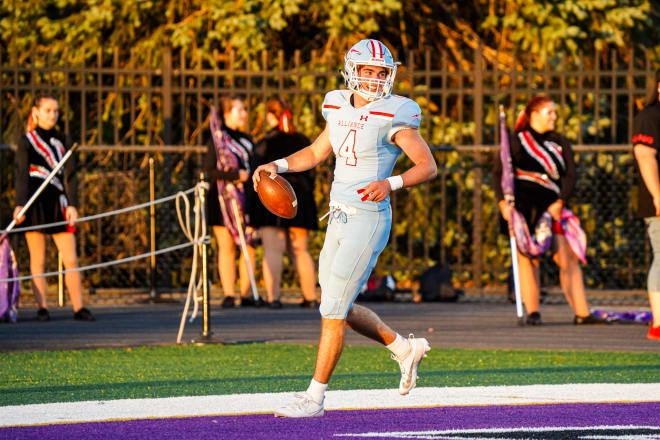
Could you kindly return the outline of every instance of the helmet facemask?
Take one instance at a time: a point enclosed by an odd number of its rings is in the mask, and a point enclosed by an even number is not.
[[[344,60],[344,69],[342,73],[348,88],[355,92],[368,101],[372,101],[384,98],[390,95],[392,89],[398,63],[394,61],[390,52],[385,45],[376,40],[362,40],[353,46],[347,53]],[[386,69],[387,73],[386,77],[383,79],[360,76],[360,69],[365,66],[378,67]]]
[[[346,60],[345,64],[344,75],[347,87],[355,92],[368,101],[372,101],[384,98],[390,95],[393,85],[393,81],[396,74],[396,65],[389,66],[374,64],[359,64],[352,60]],[[387,74],[384,79],[360,76],[360,68],[367,66],[386,68]]]

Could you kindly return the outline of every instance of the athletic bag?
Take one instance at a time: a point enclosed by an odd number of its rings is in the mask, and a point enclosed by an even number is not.
[[[420,279],[420,293],[423,301],[456,302],[463,291],[453,288],[452,281],[452,274],[450,269],[446,266],[438,264],[426,270],[422,275]]]

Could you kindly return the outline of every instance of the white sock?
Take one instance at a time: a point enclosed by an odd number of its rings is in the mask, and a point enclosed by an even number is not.
[[[385,347],[390,350],[398,359],[402,359],[407,356],[411,349],[410,344],[407,338],[402,337],[401,335],[397,333],[395,340],[390,344]]]
[[[323,404],[325,391],[326,391],[328,384],[324,384],[319,382],[314,379],[312,379],[308,388],[307,393],[312,397],[314,401],[320,404]]]

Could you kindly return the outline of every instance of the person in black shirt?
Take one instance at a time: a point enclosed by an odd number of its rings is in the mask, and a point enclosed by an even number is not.
[[[224,295],[222,308],[230,308],[235,306],[236,256],[236,241],[230,230],[225,224],[218,196],[218,190],[216,182],[220,180],[233,184],[237,189],[245,191],[245,203],[242,207],[245,213],[245,226],[250,224],[250,215],[253,208],[255,195],[252,185],[244,184],[251,177],[251,172],[255,167],[253,141],[250,135],[240,130],[246,125],[248,115],[244,104],[241,98],[232,95],[220,99],[221,108],[222,130],[232,155],[236,155],[237,169],[218,169],[218,159],[213,140],[209,142],[204,161],[204,167],[210,186],[206,201],[207,215],[207,222],[212,228],[218,247],[218,268]],[[249,295],[250,287],[250,280],[243,253],[241,251],[239,268],[240,280],[241,306],[253,306],[257,302]],[[255,268],[255,249],[248,243],[248,252],[252,268]],[[246,234],[251,234],[253,228],[249,225],[246,229]],[[227,210],[232,209],[231,205],[227,206]]]
[[[285,219],[271,213],[260,203],[256,203],[253,225],[259,228],[264,250],[263,273],[270,308],[281,308],[280,289],[284,251],[289,241],[304,298],[301,307],[317,308],[315,266],[307,247],[309,231],[318,229],[317,210],[314,198],[314,178],[313,169],[308,171],[288,174],[286,178],[293,188],[297,198],[298,206],[297,215],[292,219]],[[295,130],[291,114],[286,103],[280,99],[270,99],[266,105],[266,123],[270,130],[258,145],[257,150],[262,158],[261,163],[268,163],[292,154],[308,146],[311,142],[307,137]]]
[[[545,212],[549,211],[553,219],[553,246],[554,260],[560,270],[560,283],[567,302],[575,313],[574,324],[588,324],[605,323],[602,319],[590,314],[584,290],[582,271],[578,259],[565,238],[559,221],[564,204],[571,196],[576,180],[573,153],[570,143],[562,136],[554,131],[557,116],[555,103],[547,96],[540,95],[531,98],[516,125],[515,131],[510,137],[510,144],[515,186],[515,207],[524,217],[530,231],[534,231],[537,223]],[[519,268],[521,295],[528,315],[526,322],[531,325],[542,324],[539,311],[540,295],[540,284],[539,259],[526,256],[519,251],[517,255]],[[502,168],[500,160],[495,160],[494,181],[496,195],[503,219],[509,222],[511,217],[511,208],[503,196],[501,185]]]
[[[653,94],[647,105],[635,118],[632,139],[633,149],[642,183],[639,187],[637,202],[638,215],[644,218],[647,225],[647,229],[654,254],[653,261],[648,274],[647,287],[653,319],[652,324],[647,334],[648,339],[660,340],[660,256],[657,255],[660,251],[660,179],[658,151],[660,150],[660,68],[656,73]]]
[[[67,225],[44,228],[25,232],[30,258],[30,268],[32,276],[32,289],[38,307],[37,316],[38,321],[48,321],[50,317],[47,309],[46,294],[46,278],[38,276],[44,273],[46,252],[46,233],[51,235],[62,257],[65,270],[78,268],[73,222],[78,218],[77,205],[77,182],[75,170],[75,157],[70,157],[64,167],[54,177],[22,217],[18,217],[19,212],[62,158],[70,146],[69,142],[55,128],[59,115],[58,101],[53,95],[39,94],[34,100],[30,115],[26,134],[19,139],[16,157],[16,205],[13,215],[17,223],[26,226],[34,226],[64,221],[71,222]],[[74,320],[95,321],[94,317],[89,310],[83,307],[82,285],[80,272],[70,272],[65,274],[65,283],[68,289],[74,311]]]

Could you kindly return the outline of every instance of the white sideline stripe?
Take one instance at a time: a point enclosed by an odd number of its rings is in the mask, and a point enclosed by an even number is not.
[[[408,396],[400,396],[397,390],[364,390],[330,391],[326,394],[325,409],[360,409],[484,405],[568,403],[626,402],[660,401],[660,383],[646,384],[576,384],[476,387],[422,387],[414,389]],[[61,423],[215,415],[268,413],[292,400],[292,392],[278,393],[242,394],[205,396],[193,396],[145,399],[129,399],[22,405],[0,407],[0,426],[31,425]]]
[[[472,437],[456,437],[456,435],[464,434],[491,434],[502,433],[509,434],[514,432],[527,434],[552,432],[569,430],[592,431],[617,430],[634,428],[635,429],[646,429],[657,430],[657,426],[619,425],[601,425],[597,426],[570,426],[548,427],[494,428],[457,429],[424,431],[373,432],[366,433],[333,434],[337,437],[370,437],[383,438],[387,436],[393,436],[407,438],[438,438],[437,436],[449,434],[454,436],[451,438],[474,438]],[[600,435],[592,436],[580,435],[579,439],[605,439],[628,440],[643,440],[651,437],[636,435],[616,435]]]

